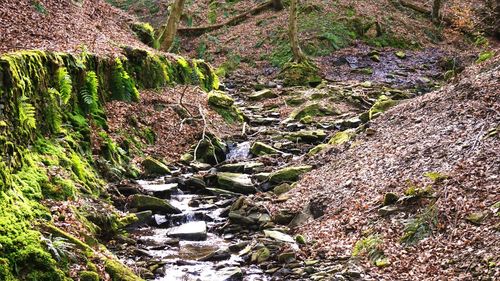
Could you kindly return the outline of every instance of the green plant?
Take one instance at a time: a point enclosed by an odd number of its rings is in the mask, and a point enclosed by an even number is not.
[[[114,68],[112,72],[111,90],[113,95],[114,99],[125,101],[139,101],[140,95],[135,85],[134,81],[124,69],[122,61],[118,58],[116,58]]]
[[[31,3],[31,4],[38,13],[45,15],[48,13],[44,5],[40,2],[36,0],[32,0]]]
[[[434,229],[438,222],[438,211],[436,206],[433,204],[423,210],[423,212],[407,222],[405,226],[404,233],[401,239],[401,242],[406,245],[413,245],[417,243],[421,240],[431,235]]]
[[[477,60],[476,59],[476,63],[481,63],[486,61],[494,57],[495,53],[494,51],[487,51],[480,53]]]
[[[18,103],[18,115],[19,121],[21,125],[21,130],[26,134],[30,134],[32,130],[36,129],[36,121],[35,116],[36,112],[35,107],[31,104],[26,101],[30,100],[25,96],[23,95],[20,99]]]
[[[76,248],[74,244],[70,243],[67,239],[60,237],[52,237],[52,234],[47,237],[41,236],[42,243],[44,242],[48,249],[51,254],[52,254],[53,258],[60,262],[70,260],[76,260],[77,256],[75,252]]]
[[[72,82],[71,77],[65,67],[60,67],[57,71],[57,77],[59,89],[59,91],[61,98],[62,104],[66,105],[69,101],[71,97],[72,93]]]
[[[98,109],[99,98],[98,95],[98,89],[99,85],[96,73],[92,71],[88,71],[85,80],[84,88],[80,90],[80,95],[83,107],[87,112],[92,113],[96,113]]]
[[[356,242],[353,248],[352,255],[354,257],[366,256],[374,265],[379,266],[385,266],[389,264],[388,260],[385,256],[381,245],[383,241],[379,235],[371,235],[361,239]]]

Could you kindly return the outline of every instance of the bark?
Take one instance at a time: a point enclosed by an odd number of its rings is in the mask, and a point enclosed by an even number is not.
[[[440,21],[440,12],[442,4],[442,0],[434,0],[433,2],[432,15],[432,19],[435,23],[439,23]]]
[[[283,9],[284,8],[283,4],[281,0],[272,0],[273,8],[278,11]]]
[[[176,0],[173,4],[171,12],[168,19],[167,24],[160,38],[161,50],[168,51],[172,47],[179,23],[183,10],[185,0]]]
[[[297,2],[299,0],[291,0],[290,8],[289,23],[289,35],[290,41],[293,57],[293,61],[297,63],[301,63],[305,61],[306,61],[306,57],[302,51],[299,44],[298,34],[297,19],[298,15]]]

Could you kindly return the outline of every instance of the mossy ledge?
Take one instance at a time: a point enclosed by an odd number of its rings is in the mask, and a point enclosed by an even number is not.
[[[107,136],[107,118],[103,104],[112,100],[136,101],[140,99],[139,89],[160,88],[178,83],[199,85],[206,91],[218,88],[218,78],[207,63],[197,60],[187,60],[181,57],[152,53],[141,49],[124,48],[122,56],[114,58],[95,56],[84,51],[78,55],[31,50],[0,55],[0,279],[11,281],[18,280],[57,281],[79,278],[70,274],[72,259],[56,253],[51,248],[52,236],[60,237],[83,253],[78,257],[91,264],[90,260],[101,260],[111,272],[124,268],[119,262],[109,259],[109,254],[99,245],[88,246],[85,242],[78,240],[78,233],[64,235],[54,227],[48,227],[54,222],[50,210],[44,204],[45,200],[75,200],[83,198],[100,198],[105,196],[105,181],[94,167],[101,160],[118,169],[126,175],[133,174],[134,170],[126,147],[121,147]],[[105,140],[99,156],[92,150],[92,135],[98,135]],[[123,275],[109,273],[114,280],[142,280],[130,271]],[[81,221],[82,225],[88,228],[89,222]],[[86,229],[87,233],[93,233],[93,229]]]

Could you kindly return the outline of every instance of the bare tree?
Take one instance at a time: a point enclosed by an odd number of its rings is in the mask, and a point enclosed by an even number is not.
[[[172,6],[170,14],[168,18],[167,23],[161,35],[159,40],[161,45],[161,50],[165,51],[169,51],[174,41],[175,36],[177,32],[178,25],[183,11],[185,0],[175,0]]]
[[[274,9],[277,10],[282,10],[284,8],[283,4],[281,0],[272,0],[272,4]]]
[[[440,12],[442,6],[443,0],[434,0],[433,2],[432,15],[432,19],[435,23],[439,23],[441,21],[441,17]]]
[[[297,4],[298,0],[291,0],[290,6],[289,17],[289,35],[291,46],[293,57],[293,61],[297,63],[301,63],[307,60],[306,56],[302,51],[299,44],[298,33],[297,21],[298,13]]]

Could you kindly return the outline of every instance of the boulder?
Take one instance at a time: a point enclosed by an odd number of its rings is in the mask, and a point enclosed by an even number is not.
[[[130,207],[135,208],[139,211],[145,211],[149,210],[154,213],[177,214],[181,213],[181,211],[166,201],[152,196],[136,194],[129,197]]]
[[[320,144],[316,146],[309,150],[308,154],[309,156],[313,156],[323,151],[329,147],[329,145],[327,144]]]
[[[169,168],[166,165],[159,161],[150,157],[148,157],[142,161],[142,166],[144,170],[144,173],[149,176],[170,174],[171,172]]]
[[[291,141],[296,142],[314,143],[321,142],[325,139],[327,135],[326,135],[325,131],[321,130],[314,130],[310,131],[302,130],[301,131],[289,133],[285,135],[286,138]]]
[[[251,100],[256,101],[257,101],[274,98],[278,97],[278,95],[274,93],[269,89],[265,89],[254,93],[247,97]]]
[[[209,164],[214,165],[223,161],[226,159],[227,147],[221,140],[213,136],[208,136],[210,137],[206,138],[193,147],[193,149],[196,149],[196,161]]]
[[[300,108],[295,110],[291,113],[290,118],[294,120],[300,120],[305,117],[308,116],[314,117],[315,116],[326,116],[339,114],[339,111],[333,108],[326,107],[319,103],[312,103]]]
[[[257,192],[256,188],[251,179],[248,175],[244,174],[232,173],[222,172],[217,174],[217,178],[218,188],[226,190],[233,192],[244,194],[251,194]]]
[[[273,239],[276,240],[284,242],[295,243],[295,239],[291,236],[287,234],[278,231],[268,230],[264,230],[264,232],[265,236]]]
[[[229,123],[241,122],[245,119],[242,113],[234,104],[234,100],[222,91],[213,90],[208,95],[208,102],[209,106],[219,114],[225,121]]]
[[[263,247],[261,248],[253,253],[252,252],[251,261],[253,263],[257,263],[259,264],[263,262],[268,260],[270,258],[270,254],[271,254],[269,249],[265,247]]]
[[[207,236],[207,227],[206,222],[202,221],[195,221],[197,222],[192,222],[184,224],[179,226],[173,227],[167,230],[167,236],[172,237],[178,238],[182,240],[199,241],[206,240]]]
[[[218,168],[218,171],[222,172],[241,173],[252,173],[256,171],[258,169],[264,167],[264,164],[260,162],[239,162],[241,163],[225,164],[223,165]]]
[[[331,139],[329,140],[328,144],[333,145],[341,145],[350,141],[353,136],[355,135],[355,131],[351,129],[350,129],[348,130],[347,130],[335,133]]]
[[[278,184],[285,182],[293,182],[298,180],[300,176],[301,175],[312,170],[312,166],[297,166],[295,167],[289,167],[276,171],[272,173],[271,174],[269,179],[271,183]]]
[[[294,186],[287,183],[284,183],[277,186],[273,189],[273,191],[276,195],[280,195],[289,191],[294,188]]]
[[[238,267],[225,267],[217,271],[217,275],[221,278],[217,280],[226,281],[238,281],[243,280],[243,275],[242,270]]]
[[[177,183],[173,183],[171,184],[167,184],[149,185],[151,184],[142,185],[142,188],[146,193],[151,194],[155,197],[166,199],[166,198],[170,198],[171,194],[177,191],[178,189],[178,185]]]
[[[261,142],[255,142],[250,149],[251,153],[256,156],[260,156],[272,154],[282,154],[284,153],[276,149],[271,146],[265,144]]]

